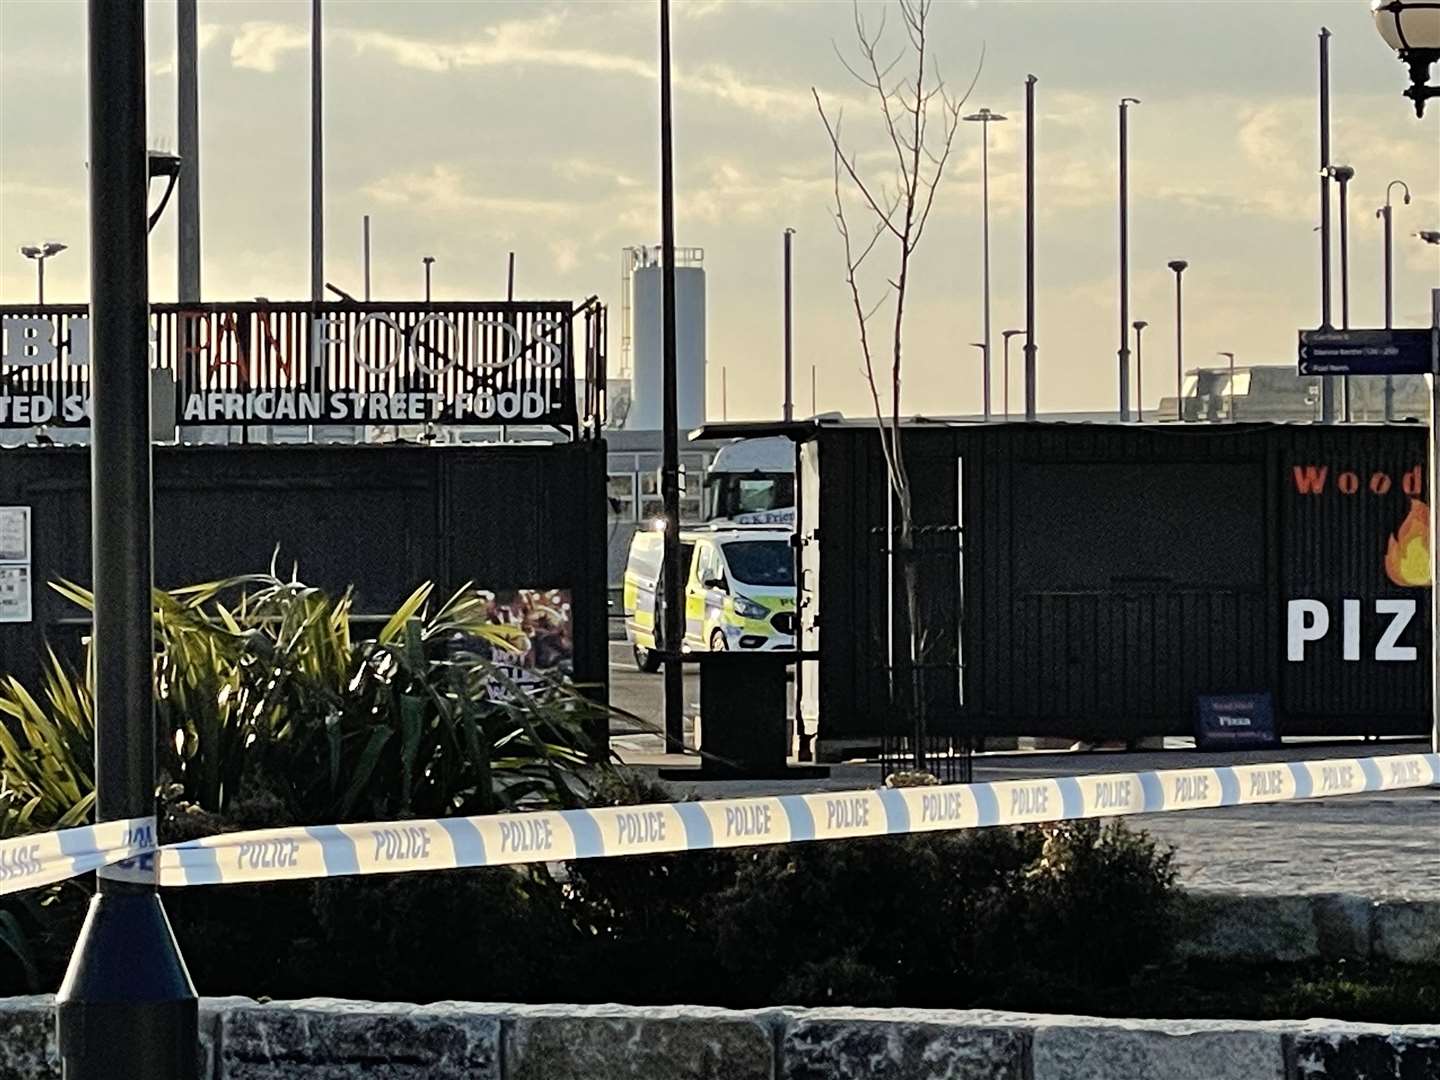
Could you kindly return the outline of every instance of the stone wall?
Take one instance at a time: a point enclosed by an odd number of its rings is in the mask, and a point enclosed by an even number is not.
[[[528,1006],[445,1003],[429,1006],[361,1003],[323,999],[268,1004],[228,997],[202,1002],[203,1080],[1089,1080],[1405,1080],[1440,1077],[1440,1027],[1385,1028],[1330,1022],[1135,1021],[975,1012],[835,1009],[738,1012],[692,1007]],[[0,1080],[59,1080],[51,998],[0,999]]]

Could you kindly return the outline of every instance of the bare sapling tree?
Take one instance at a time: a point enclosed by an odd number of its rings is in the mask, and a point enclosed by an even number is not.
[[[903,355],[908,292],[913,280],[915,254],[923,238],[950,157],[966,96],[951,95],[931,54],[928,34],[934,0],[896,0],[904,35],[893,51],[885,45],[886,21],[883,15],[872,30],[855,0],[854,21],[858,58],[852,62],[837,50],[842,63],[876,103],[886,145],[884,167],[872,172],[861,165],[868,158],[846,148],[842,135],[843,111],[828,110],[817,89],[811,90],[833,152],[834,221],[843,243],[846,272],[864,369],[875,412],[893,512],[887,548],[901,568],[907,619],[905,677],[890,671],[891,706],[910,710],[914,768],[927,769],[927,704],[922,678],[929,644],[920,605],[920,571],[912,490],[901,434]],[[861,281],[871,257],[890,259],[884,269]]]

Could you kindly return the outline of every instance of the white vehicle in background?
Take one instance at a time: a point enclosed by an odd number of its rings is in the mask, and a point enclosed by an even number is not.
[[[783,437],[764,437],[736,441],[720,448],[708,468],[706,478],[705,516],[708,523],[721,521],[747,525],[770,524],[793,527],[795,518],[795,448],[790,439]]]

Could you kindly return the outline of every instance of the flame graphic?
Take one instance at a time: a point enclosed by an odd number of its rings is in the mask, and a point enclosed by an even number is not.
[[[1389,538],[1385,559],[1385,570],[1390,580],[1400,587],[1423,587],[1431,585],[1430,558],[1429,511],[1426,503],[1412,498],[1409,512],[1397,531]]]

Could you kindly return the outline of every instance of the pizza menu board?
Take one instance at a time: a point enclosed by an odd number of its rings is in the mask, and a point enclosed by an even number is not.
[[[0,623],[27,623],[32,620],[31,543],[31,512],[29,507],[0,506]]]

